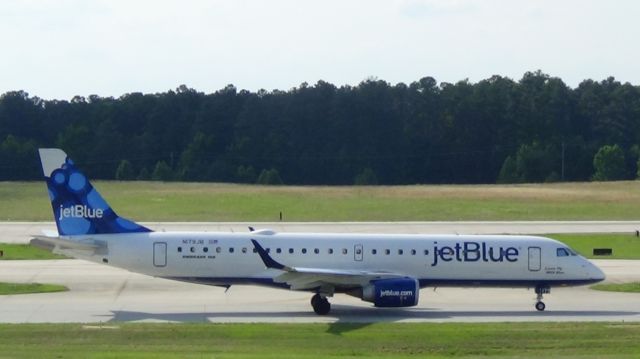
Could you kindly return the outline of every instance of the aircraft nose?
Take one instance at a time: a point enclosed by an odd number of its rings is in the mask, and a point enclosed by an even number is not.
[[[603,281],[606,277],[605,273],[597,266],[590,262],[589,275],[592,280]]]

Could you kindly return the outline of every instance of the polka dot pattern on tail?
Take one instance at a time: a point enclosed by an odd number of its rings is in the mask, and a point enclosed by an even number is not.
[[[71,190],[75,192],[81,192],[85,187],[87,183],[86,178],[81,173],[77,172],[73,172],[70,176],[68,185]]]
[[[86,176],[77,169],[69,157],[57,168],[51,169],[51,173],[47,180],[48,191],[59,234],[64,235],[103,234],[145,232],[150,232],[149,229],[134,222],[120,217],[111,209],[109,205],[91,184]]]
[[[55,171],[53,175],[53,180],[56,184],[61,185],[65,183],[66,179],[66,178],[65,174],[61,171]]]

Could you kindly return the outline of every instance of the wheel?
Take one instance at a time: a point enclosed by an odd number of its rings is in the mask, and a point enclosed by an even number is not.
[[[311,302],[313,308],[315,313],[319,315],[325,315],[329,313],[331,308],[331,306],[327,298],[324,298],[317,294],[312,297]]]
[[[539,311],[544,311],[546,307],[547,306],[543,303],[545,302],[540,301],[535,304],[535,308]]]
[[[315,313],[319,315],[325,315],[329,313],[331,308],[330,302],[325,298],[322,298],[317,307],[314,308]]]
[[[318,306],[318,304],[321,300],[322,299],[320,295],[318,294],[316,294],[312,296],[311,301],[311,306],[314,308]]]

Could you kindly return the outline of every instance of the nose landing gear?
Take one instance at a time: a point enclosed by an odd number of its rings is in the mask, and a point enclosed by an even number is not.
[[[543,295],[544,294],[549,294],[550,292],[550,286],[548,285],[537,285],[535,289],[535,293],[537,294],[535,308],[539,311],[544,311],[546,307],[545,303],[543,301],[542,303]]]

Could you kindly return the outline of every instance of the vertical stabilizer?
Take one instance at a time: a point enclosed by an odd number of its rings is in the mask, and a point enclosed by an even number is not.
[[[54,218],[60,235],[112,234],[119,233],[151,232],[151,230],[134,222],[118,216],[89,181],[75,166],[72,160],[61,149],[39,149],[40,159],[52,206]]]

